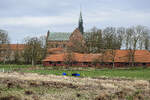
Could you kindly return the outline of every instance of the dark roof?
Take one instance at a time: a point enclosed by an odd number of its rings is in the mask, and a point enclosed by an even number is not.
[[[48,40],[51,41],[68,41],[72,33],[73,32],[50,32],[49,37],[48,35]],[[84,32],[83,37],[86,38],[87,38],[87,37],[89,34],[90,33]]]
[[[7,31],[3,30],[0,29],[0,33],[7,33]]]
[[[50,32],[48,39],[50,41],[65,41],[69,40],[70,35],[72,34],[68,32]]]

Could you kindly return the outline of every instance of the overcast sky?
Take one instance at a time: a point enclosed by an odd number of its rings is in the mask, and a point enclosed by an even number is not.
[[[23,39],[27,36],[36,36],[45,35],[48,30],[55,32],[71,32],[78,26],[78,22],[80,9],[80,4],[82,10],[85,30],[87,30],[95,26],[99,28],[104,28],[110,26],[118,27],[120,26],[127,27],[135,25],[139,25],[150,26],[150,0],[0,0],[0,29],[4,29],[4,30],[8,31],[9,35],[10,38],[12,43],[21,43]]]

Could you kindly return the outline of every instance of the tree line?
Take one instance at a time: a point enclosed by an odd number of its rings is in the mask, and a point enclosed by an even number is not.
[[[110,58],[112,62],[112,66],[114,67],[114,63],[116,54],[116,50],[118,50],[123,49],[128,50],[128,60],[129,66],[134,66],[134,60],[135,50],[149,50],[150,48],[150,32],[149,28],[141,25],[136,25],[138,26],[128,27],[129,28],[121,27],[107,27],[103,29],[99,29],[95,27],[94,27],[89,31],[84,33],[84,42],[82,41],[78,41],[74,40],[74,45],[72,49],[69,48],[69,50],[72,50],[72,52],[86,53],[101,53],[102,55],[102,59],[96,59],[92,62],[99,62],[103,63],[103,56],[107,53],[105,52],[109,52],[111,56],[109,56],[109,60]],[[84,43],[84,47],[83,45]]]
[[[90,30],[90,32],[86,33],[85,32],[86,36],[85,39],[86,43],[85,44],[87,48],[87,52],[92,53],[99,53],[104,49],[124,49],[128,50],[130,49],[134,50],[138,49],[143,50],[141,49],[149,50],[149,46],[150,32],[148,28],[144,26],[138,25],[139,26],[135,26],[127,28],[121,27],[117,28],[113,27],[108,27],[102,30],[103,29],[98,29],[95,27]]]
[[[139,25],[138,26],[128,27],[129,28],[121,27],[117,27],[119,28],[113,27],[107,27],[104,29],[99,29],[95,27],[94,27],[89,31],[84,33],[84,47],[83,45],[83,41],[78,41],[74,40],[74,45],[72,51],[74,51],[82,53],[100,53],[104,51],[102,50],[110,49],[114,49],[112,50],[119,49],[134,50],[138,49],[143,50],[141,49],[149,50],[150,48],[149,42],[150,36],[150,31],[147,27]]]
[[[26,37],[24,40],[23,47],[21,50],[19,46],[21,44],[16,44],[15,50],[12,50],[11,46],[10,48],[10,40],[8,36],[8,33],[5,31],[0,31],[0,60],[1,60],[0,62],[4,64],[6,63],[9,64],[32,64],[33,66],[38,63],[41,64],[41,62],[45,57],[45,50],[46,52],[45,47],[46,47],[45,44],[45,36],[37,37]]]
[[[135,50],[139,49],[142,50],[142,49],[149,50],[150,48],[150,40],[149,42],[150,36],[148,27],[143,26],[139,25],[138,26],[128,27],[129,28],[121,27],[107,27],[103,29],[99,29],[95,27],[94,27],[90,30],[89,31],[84,33],[83,39],[80,41],[72,40],[73,46],[72,48],[67,47],[71,52],[88,53],[103,53],[107,50],[110,50],[113,56],[112,59],[113,62],[114,60],[115,54],[114,50],[121,49],[131,50],[130,55],[133,55],[129,58],[134,61],[134,56]],[[24,48],[23,52],[19,52],[19,49],[14,51],[14,57],[12,63],[17,63],[22,62],[22,63],[35,65],[37,63],[41,63],[42,59],[44,59],[46,55],[47,43],[45,35],[40,37],[28,37],[24,39],[25,48]],[[10,51],[11,53],[9,46],[10,42],[7,32],[0,32],[0,54],[3,55],[4,60],[4,64],[6,60],[7,61],[10,62]],[[5,44],[9,47],[4,49],[1,45]]]

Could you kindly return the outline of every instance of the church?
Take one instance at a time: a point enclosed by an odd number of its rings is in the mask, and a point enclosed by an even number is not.
[[[46,42],[47,48],[46,46],[47,50],[47,55],[51,54],[62,53],[66,51],[68,46],[72,45],[72,44],[71,40],[72,42],[75,38],[76,41],[82,41],[84,40],[83,35],[84,37],[84,30],[83,23],[82,14],[80,11],[79,23],[78,21],[78,26],[72,33],[66,32],[52,32],[48,31],[47,33]]]

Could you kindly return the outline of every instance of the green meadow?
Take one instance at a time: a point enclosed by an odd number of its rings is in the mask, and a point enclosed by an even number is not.
[[[3,69],[7,72],[12,71],[32,73],[45,74],[43,75],[51,74],[58,75],[62,75],[62,73],[66,73],[68,77],[69,76],[70,76],[74,73],[79,73],[80,75],[80,77],[108,77],[113,78],[111,77],[117,78],[115,77],[120,78],[125,78],[138,79],[142,79],[149,80],[150,78],[150,68],[136,67],[130,67],[121,69],[117,68],[119,69],[110,69],[106,68],[104,69],[88,68],[82,68],[76,67],[78,68],[72,67],[65,69],[67,68],[61,68],[61,65],[58,69],[58,66],[57,68],[53,67],[47,67],[45,68],[39,65],[37,68],[31,67],[31,65],[0,65],[0,71],[4,70]]]

